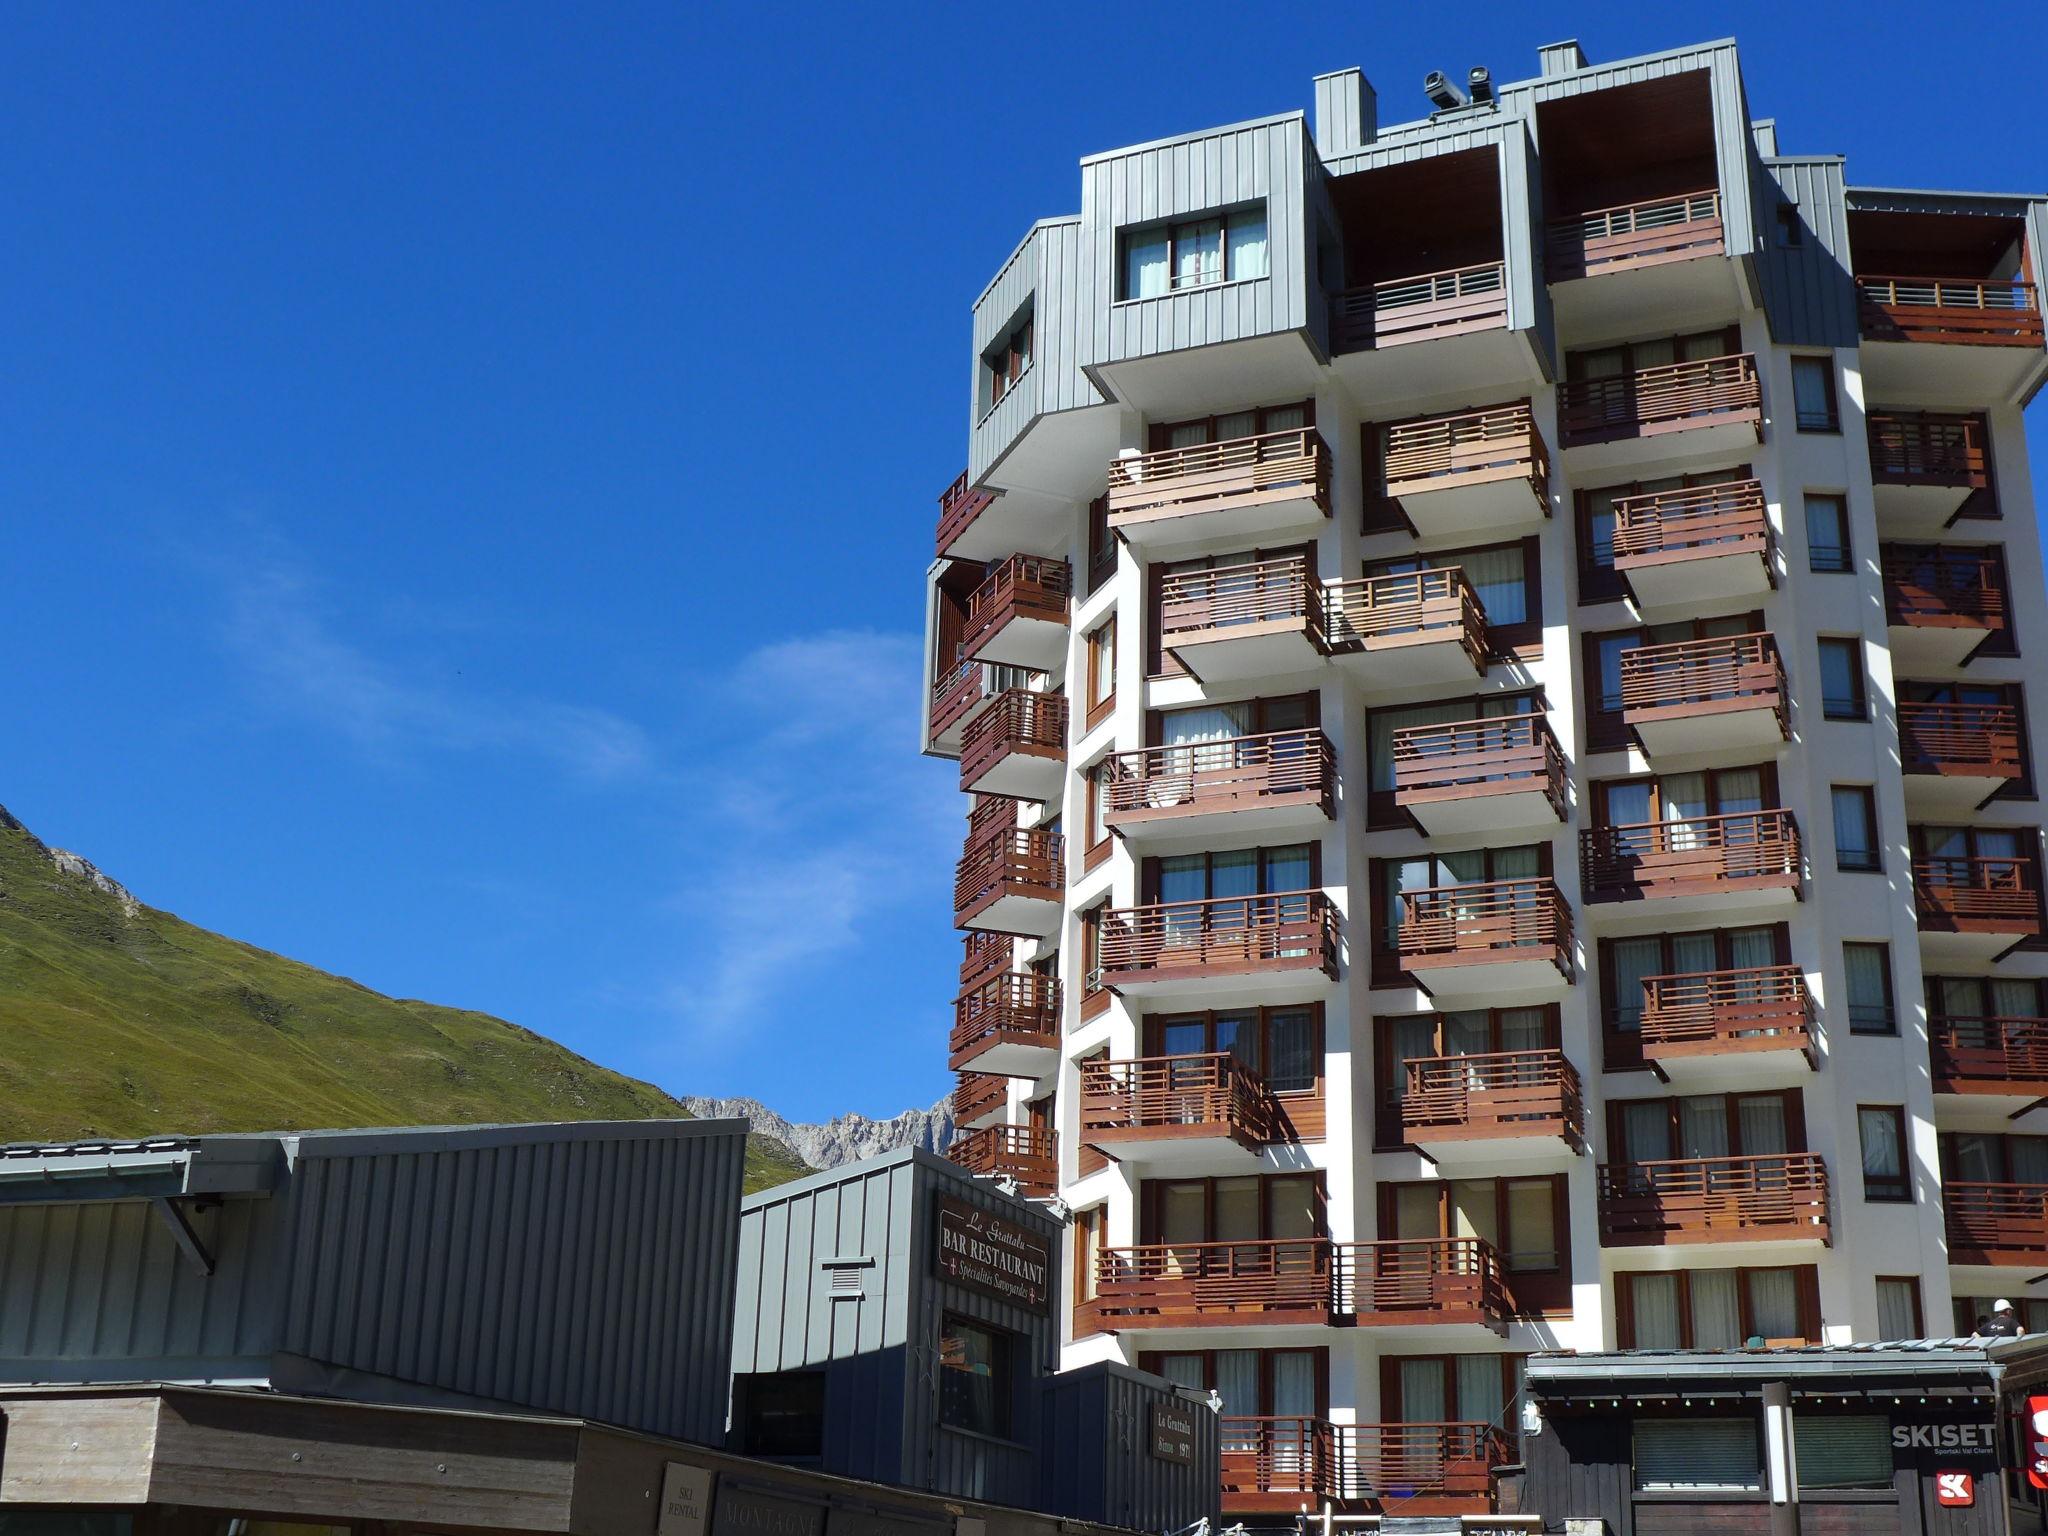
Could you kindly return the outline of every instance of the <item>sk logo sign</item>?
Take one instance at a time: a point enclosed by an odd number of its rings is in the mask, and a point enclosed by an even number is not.
[[[1936,1473],[1936,1493],[1938,1505],[1945,1507],[1968,1507],[1974,1504],[1974,1479],[1972,1473],[1960,1471],[1943,1471]]]
[[[2028,1429],[2027,1442],[2028,1447],[2027,1472],[2030,1485],[2037,1489],[2048,1489],[2048,1396],[2030,1396],[2027,1400]]]

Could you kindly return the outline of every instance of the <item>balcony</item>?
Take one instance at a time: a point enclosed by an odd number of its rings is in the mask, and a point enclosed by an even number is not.
[[[1065,696],[1012,688],[1001,694],[990,708],[980,711],[965,728],[961,737],[960,784],[961,791],[1004,798],[1040,801],[1057,799],[1065,777],[1068,706]]]
[[[1563,1168],[1584,1149],[1584,1112],[1579,1074],[1559,1049],[1543,1049],[1409,1060],[1400,1108],[1404,1139],[1436,1162],[1447,1177],[1460,1168],[1514,1164],[1518,1170],[1526,1167]]]
[[[1916,816],[1928,813],[1964,813],[1981,806],[2003,786],[2024,779],[2026,771],[2018,709],[2009,705],[1901,701],[1897,706],[1902,766],[1908,811]]]
[[[1383,493],[1419,537],[1457,536],[1507,532],[1528,527],[1549,516],[1549,457],[1527,400],[1483,410],[1418,418],[1387,426],[1382,451]]]
[[[977,542],[974,531],[980,516],[996,499],[996,492],[970,485],[968,473],[964,471],[940,495],[936,542],[937,555],[958,558],[994,558],[973,555],[964,548],[955,548],[965,539],[969,545]]]
[[[2036,1272],[2048,1266],[2048,1184],[1963,1182],[1943,1178],[1942,1195],[1950,1265],[1998,1268],[2023,1268]]]
[[[1711,188],[1589,211],[1548,225],[1546,263],[1548,280],[1554,284],[1632,271],[1726,252],[1719,191]]]
[[[1064,853],[1061,835],[1042,830],[1010,828],[969,846],[956,870],[955,927],[1041,939],[1055,933],[1060,925],[1064,884]]]
[[[1345,1245],[1338,1250],[1340,1312],[1359,1327],[1412,1330],[1414,1340],[1484,1344],[1504,1335],[1512,1308],[1498,1254],[1490,1244],[1478,1238],[1394,1239]]]
[[[1008,1096],[1008,1080],[1002,1076],[983,1072],[959,1072],[950,1106],[955,1126],[962,1130],[982,1128],[1000,1119],[1006,1111]]]
[[[1061,990],[1058,978],[1034,972],[1004,972],[980,984],[957,998],[955,1023],[950,1040],[950,1068],[957,1071],[971,1067],[980,1072],[1019,1077],[1041,1077],[1058,1067],[1061,1023]]]
[[[963,653],[972,660],[1057,673],[1066,653],[1072,576],[1067,561],[1014,554],[996,566],[970,596],[962,642]]]
[[[1320,665],[1326,655],[1322,598],[1305,556],[1290,556],[1211,569],[1173,572],[1162,577],[1159,594],[1161,645],[1201,682],[1212,683],[1287,675]]]
[[[1163,998],[1253,992],[1269,1003],[1299,1002],[1326,995],[1338,971],[1338,913],[1321,890],[1148,904],[1105,912],[1101,925],[1100,954],[1103,986],[1126,995]]]
[[[1762,596],[1775,587],[1774,546],[1762,486],[1753,480],[1653,492],[1614,501],[1613,564],[1640,608],[1657,608]]]
[[[1098,1255],[1097,1290],[1089,1311],[1100,1331],[1113,1332],[1144,1328],[1187,1328],[1281,1324],[1332,1325],[1337,1319],[1336,1255],[1328,1238],[1151,1244],[1102,1250]]]
[[[1014,1180],[1019,1193],[1028,1198],[1050,1198],[1058,1183],[1057,1137],[1052,1129],[1026,1125],[992,1125],[958,1136],[945,1155],[968,1174]]]
[[[1373,696],[1421,688],[1468,687],[1485,676],[1488,655],[1485,612],[1463,572],[1458,567],[1339,580],[1326,585],[1324,606],[1330,646],[1338,661]]]
[[[1487,1423],[1390,1424],[1334,1424],[1315,1418],[1225,1417],[1220,1420],[1224,1515],[1289,1514],[1320,1504],[1357,1507],[1379,1504],[1415,1513],[1484,1515],[1492,1511],[1494,1468],[1509,1464],[1513,1454],[1505,1431]]]
[[[1440,998],[1513,992],[1555,996],[1572,980],[1573,946],[1571,910],[1548,876],[1428,888],[1398,893],[1401,908],[1394,946],[1397,963],[1424,990]]]
[[[2031,852],[2007,856],[1937,856],[1915,859],[1912,871],[1915,907],[1924,958],[1995,959],[2014,948],[2039,938],[2044,930],[2038,862]],[[2023,833],[2032,842],[2033,832]]]
[[[1558,386],[1559,433],[1579,472],[1745,452],[1761,441],[1761,391],[1754,356],[1739,354],[1641,369],[1629,374],[1568,381]]]
[[[1886,527],[1908,532],[1931,533],[1951,527],[1960,517],[1998,517],[1990,466],[1987,425],[1982,415],[1871,411],[1866,420],[1876,511]]]
[[[1193,541],[1234,540],[1246,543],[1281,542],[1291,536],[1313,537],[1330,517],[1331,455],[1315,428],[1300,428],[1209,444],[1121,455],[1108,467],[1108,515],[1110,527],[1145,558],[1164,558],[1163,551]]]
[[[2048,1096],[2048,1019],[1953,1017],[1930,1022],[1930,1058],[1935,1095],[1960,1099],[1975,1107],[2010,1115]]]
[[[1398,277],[1338,292],[1332,298],[1331,347],[1338,354],[1448,338],[1507,326],[1508,310],[1504,264],[1497,260],[1455,269]]]
[[[1996,636],[2003,636],[2009,620],[2003,561],[1995,552],[1963,546],[1886,544],[1880,549],[1889,640],[1895,664],[1909,675],[1921,669],[1963,667]]]
[[[970,931],[962,935],[963,957],[959,972],[959,983],[963,991],[970,989],[1007,968],[1011,963],[1014,947],[1010,936],[998,933]],[[970,832],[969,846],[977,840]]]
[[[1274,834],[1313,830],[1333,818],[1336,771],[1334,750],[1322,730],[1312,728],[1145,749],[1110,757],[1103,794],[1103,820],[1109,828],[1131,841],[1151,845],[1178,837],[1200,839],[1218,834]]]
[[[1543,715],[1521,715],[1396,728],[1391,738],[1396,802],[1430,836],[1446,836],[1531,828],[1564,822],[1567,812],[1565,762],[1560,748]]]
[[[1588,904],[1653,900],[1662,904],[1658,919],[1726,909],[1747,910],[1799,900],[1802,870],[1799,834],[1792,813],[1779,808],[1642,823],[1594,826],[1581,831],[1583,894]]]
[[[1243,1172],[1255,1166],[1262,1145],[1280,1138],[1272,1100],[1262,1080],[1231,1053],[1221,1052],[1117,1061],[1087,1060],[1080,1065],[1082,1142],[1134,1168],[1161,1162],[1180,1172]]]
[[[1598,1209],[1603,1243],[1612,1246],[1669,1245],[1713,1242],[1830,1244],[1828,1177],[1822,1159],[1813,1153],[1798,1152],[1752,1156],[1703,1157],[1600,1166],[1598,1173]]]
[[[1030,678],[1022,669],[998,666],[962,658],[943,674],[933,687],[930,718],[931,751],[946,755],[958,755],[966,727],[1009,689],[1024,687]]]
[[[1856,279],[1861,302],[1861,328],[1866,341],[2040,349],[2044,344],[2044,327],[2034,284],[2019,278],[1981,279],[1931,276],[1859,275]]]
[[[1650,758],[1709,751],[1753,754],[1759,749],[1776,749],[1789,738],[1784,671],[1774,637],[1764,632],[1633,648],[1620,655],[1622,718]]]
[[[1776,1082],[1814,1070],[1813,1035],[1815,1007],[1803,973],[1798,966],[1781,965],[1721,971],[1650,976],[1643,979],[1644,998],[1638,1033],[1643,1056],[1671,1082],[1683,1088],[1740,1087]]]

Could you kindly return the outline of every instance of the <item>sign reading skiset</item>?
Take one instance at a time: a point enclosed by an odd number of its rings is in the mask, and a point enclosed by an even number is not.
[[[943,1196],[937,1200],[937,1273],[951,1282],[1004,1303],[1042,1313],[1049,1307],[1050,1244],[1036,1232],[981,1208]]]

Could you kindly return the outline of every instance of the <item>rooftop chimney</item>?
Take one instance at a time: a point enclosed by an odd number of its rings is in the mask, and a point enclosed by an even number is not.
[[[1377,125],[1376,93],[1359,69],[1353,68],[1315,76],[1314,136],[1319,154],[1327,159],[1360,151],[1375,140]]]
[[[1541,77],[1548,78],[1568,74],[1587,67],[1588,61],[1576,38],[1540,47],[1538,51]]]
[[[1778,156],[1778,145],[1775,119],[1759,119],[1751,122],[1751,129],[1757,153],[1764,158],[1770,158]]]

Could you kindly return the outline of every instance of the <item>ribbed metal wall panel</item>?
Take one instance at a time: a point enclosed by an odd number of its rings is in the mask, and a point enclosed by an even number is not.
[[[1055,1515],[1142,1531],[1178,1531],[1204,1517],[1216,1518],[1220,1483],[1220,1420],[1206,1402],[1191,1399],[1166,1380],[1110,1361],[1058,1374],[1044,1383],[1042,1415],[1044,1425],[1038,1508]],[[1150,1455],[1150,1412],[1156,1403],[1168,1403],[1186,1413],[1195,1423],[1194,1455],[1187,1466]]]
[[[975,302],[970,382],[969,475],[978,481],[1037,419],[1043,414],[1101,404],[1103,398],[1082,370],[1084,331],[1089,299],[1080,271],[1081,219],[1077,216],[1038,223]],[[994,406],[985,410],[982,357],[1008,330],[1029,303],[1033,317],[1033,362],[1023,378]]]
[[[1766,233],[1758,264],[1759,283],[1772,338],[1781,345],[1855,347],[1860,341],[1857,299],[1850,264],[1840,157],[1784,158],[1761,162],[1756,169],[1758,224]],[[1783,207],[1794,209],[1801,228],[1801,245],[1789,248],[1777,234]]]
[[[1313,137],[1318,151],[1325,159],[1354,151],[1371,142],[1377,132],[1377,94],[1359,69],[1353,68],[1317,76],[1314,81]]]

